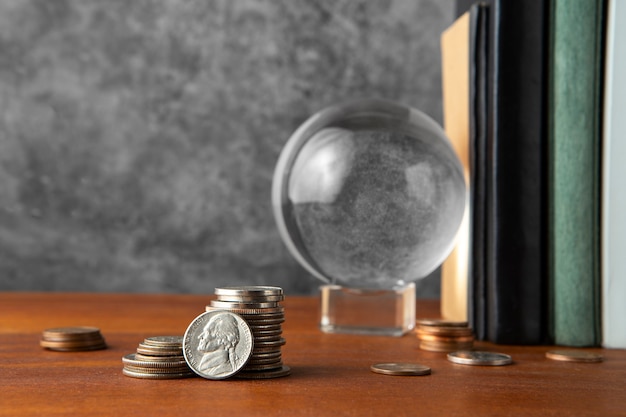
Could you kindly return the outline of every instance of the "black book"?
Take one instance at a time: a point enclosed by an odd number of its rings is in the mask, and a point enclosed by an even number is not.
[[[469,148],[470,162],[470,224],[471,222],[468,291],[468,321],[477,339],[482,340],[486,339],[486,310],[485,249],[485,206],[486,176],[485,167],[487,131],[487,93],[488,81],[487,77],[488,53],[488,32],[489,6],[484,3],[477,3],[470,8],[470,37],[471,41],[470,50],[470,119],[470,144]]]
[[[490,0],[481,3],[488,5],[487,33],[486,98],[485,103],[486,117],[477,119],[486,121],[484,150],[479,139],[475,144],[475,171],[483,167],[484,207],[479,214],[480,204],[476,205],[473,230],[472,282],[470,286],[470,316],[479,338],[505,344],[540,344],[546,341],[548,319],[547,315],[546,220],[546,128],[547,32],[548,3],[540,0]],[[457,14],[462,14],[477,1],[457,0]]]

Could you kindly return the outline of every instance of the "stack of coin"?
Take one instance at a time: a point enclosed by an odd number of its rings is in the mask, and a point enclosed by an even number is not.
[[[195,375],[186,362],[182,350],[182,336],[157,336],[145,338],[143,342],[138,345],[136,353],[128,354],[122,358],[123,366],[123,374],[130,377],[149,379],[173,379],[190,377]]]
[[[284,309],[279,303],[284,300],[283,288],[271,286],[242,286],[240,287],[221,287],[215,289],[216,299],[206,306],[206,312],[224,310],[238,315],[243,318],[250,328],[253,335],[253,351],[247,363],[235,376],[239,378],[252,379],[266,379],[286,376],[290,374],[290,368],[282,363],[281,347],[287,342],[282,336],[282,324],[285,320]]]
[[[76,326],[78,327],[61,327],[44,330],[40,342],[41,346],[48,349],[58,351],[83,351],[105,349],[106,345],[105,341],[98,328],[94,327]]]
[[[474,339],[473,333],[467,322],[459,322],[431,319],[423,319],[417,321],[416,333],[419,341],[419,347],[424,350],[440,352],[451,352],[459,350],[472,350]]]

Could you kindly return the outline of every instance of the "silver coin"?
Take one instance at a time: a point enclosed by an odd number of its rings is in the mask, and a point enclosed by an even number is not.
[[[252,367],[256,365],[260,365],[275,364],[279,362],[282,362],[282,357],[280,356],[275,356],[277,357],[263,358],[258,358],[252,357],[248,362],[244,368],[244,370],[248,370]]]
[[[387,375],[402,376],[416,376],[427,375],[431,374],[431,368],[427,366],[419,364],[413,363],[381,363],[377,364],[371,365],[370,370],[373,372]]]
[[[144,343],[140,343],[135,351],[138,353],[149,356],[174,356],[182,354],[182,346],[176,347],[168,347],[156,346],[148,345]]]
[[[254,345],[253,335],[245,320],[238,315],[231,312],[221,310],[203,313],[194,319],[188,327],[183,338],[183,353],[189,367],[199,376],[209,379],[224,379],[236,374],[243,368],[251,356]]]
[[[243,302],[223,301],[217,300],[211,300],[210,304],[212,307],[224,309],[256,309],[275,308],[279,306],[278,302],[259,302],[257,301]]]
[[[126,355],[122,358],[122,363],[126,366],[130,366],[140,368],[172,368],[183,367],[188,369],[186,362],[183,357],[176,357],[173,359],[168,361],[158,360],[157,361],[149,360],[138,359],[137,354],[134,353]]]
[[[219,296],[224,295],[228,296],[231,295],[254,296],[267,296],[282,295],[283,293],[282,288],[274,286],[235,286],[231,287],[221,287],[215,288],[215,294]]]
[[[124,368],[122,370],[123,374],[129,377],[144,379],[176,379],[187,378],[195,376],[196,374],[192,372],[168,373],[150,373],[138,372]]]
[[[164,367],[160,368],[152,367],[137,366],[128,364],[125,364],[123,369],[134,372],[148,374],[162,374],[185,373],[190,373],[192,372],[187,365],[175,367]]]
[[[220,301],[239,302],[279,302],[284,300],[284,295],[280,294],[281,295],[235,295],[219,294],[216,299]]]
[[[146,345],[161,347],[178,347],[182,346],[182,336],[152,336],[154,337],[149,337],[145,339],[143,343]]]
[[[181,361],[186,363],[181,349],[179,355],[163,356],[146,355],[139,353],[134,353],[135,359],[139,361],[150,362],[170,362]]]
[[[274,359],[278,357],[281,357],[282,353],[282,351],[279,347],[279,349],[263,351],[259,352],[254,352],[249,361],[250,362],[257,360]]]
[[[282,360],[277,360],[279,361],[274,361],[274,363],[266,362],[268,363],[258,363],[248,364],[244,367],[244,371],[257,371],[272,370],[283,367],[283,363]]]
[[[281,324],[268,324],[270,325],[262,324],[256,324],[249,322],[251,321],[246,320],[248,323],[254,334],[260,333],[273,332],[282,332],[282,328]]]
[[[273,370],[265,371],[246,371],[238,373],[235,378],[244,379],[267,379],[283,377],[291,375],[291,369],[288,365],[284,365],[281,367]]]
[[[459,351],[448,353],[447,357],[449,361],[457,364],[470,365],[497,366],[512,364],[512,357],[506,354],[490,352],[465,350],[463,351]]]
[[[226,310],[240,315],[245,318],[249,318],[253,319],[262,317],[270,319],[284,319],[284,307],[280,306],[267,308],[228,308],[216,307],[211,304],[205,307],[205,311],[209,312],[212,311],[222,311]]]

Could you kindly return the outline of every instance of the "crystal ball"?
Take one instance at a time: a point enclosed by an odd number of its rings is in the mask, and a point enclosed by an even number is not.
[[[465,210],[466,188],[462,166],[443,130],[436,122],[418,110],[385,100],[369,99],[335,105],[324,109],[306,120],[291,136],[282,150],[275,169],[272,185],[272,202],[274,215],[280,235],[291,254],[310,273],[324,282],[353,288],[388,289],[421,279],[436,269],[450,253]]]

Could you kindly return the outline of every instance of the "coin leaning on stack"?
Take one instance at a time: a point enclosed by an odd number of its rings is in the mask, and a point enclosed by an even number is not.
[[[95,350],[104,349],[107,347],[104,339],[98,328],[85,326],[76,326],[72,327],[62,327],[47,329],[42,332],[42,338],[40,341],[40,345],[45,348],[50,350],[70,352]]]
[[[221,311],[227,311],[238,315],[246,322],[252,333],[253,339],[253,347],[250,357],[241,370],[233,376],[244,379],[266,379],[286,376],[290,374],[290,368],[282,363],[282,347],[287,342],[282,336],[282,324],[285,320],[284,309],[279,303],[284,300],[283,288],[271,286],[242,286],[240,287],[220,287],[215,289],[216,300],[212,300],[206,307],[206,312]]]
[[[146,338],[143,342],[138,345],[136,353],[132,353],[127,355],[122,358],[124,375],[136,378],[149,379],[175,379],[195,376],[195,374],[189,367],[183,355],[182,348],[182,336],[156,336]]]
[[[425,350],[439,352],[451,352],[459,350],[469,350],[473,348],[474,338],[473,332],[466,322],[459,322],[431,319],[417,320],[416,332],[420,349]]]

